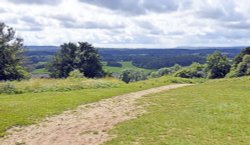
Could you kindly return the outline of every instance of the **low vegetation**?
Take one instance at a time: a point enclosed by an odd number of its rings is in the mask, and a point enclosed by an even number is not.
[[[223,145],[250,144],[250,128],[249,124],[250,120],[249,108],[250,100],[249,96],[250,92],[250,77],[242,77],[242,78],[211,80],[205,83],[172,90],[164,93],[146,96],[137,103],[142,104],[152,104],[146,107],[147,113],[135,119],[120,124],[110,132],[116,136],[113,140],[106,143],[107,144],[125,145],[130,144],[142,144],[146,145],[157,144],[161,144],[178,145],[182,144],[195,145],[205,145],[210,144]]]
[[[69,78],[65,79],[33,79],[21,81],[4,82],[0,83],[0,94],[19,94],[31,92],[31,93],[50,92],[54,92],[58,91],[60,92],[76,90],[87,89],[93,88],[91,89],[104,88],[112,88],[122,84],[122,82],[112,78],[101,79],[97,79],[77,78]]]

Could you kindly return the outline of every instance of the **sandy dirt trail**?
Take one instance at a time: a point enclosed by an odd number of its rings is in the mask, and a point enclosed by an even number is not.
[[[3,145],[21,144],[30,145],[97,145],[109,140],[113,137],[108,134],[108,131],[115,125],[121,122],[134,118],[145,111],[143,110],[143,106],[136,105],[136,100],[141,97],[148,94],[155,93],[189,85],[190,84],[172,84],[174,85],[169,85],[150,89],[118,96],[97,102],[79,106],[74,110],[66,111],[59,115],[51,117],[46,119],[40,123],[20,128],[13,128],[9,130],[10,133],[11,134],[0,140],[0,144]]]

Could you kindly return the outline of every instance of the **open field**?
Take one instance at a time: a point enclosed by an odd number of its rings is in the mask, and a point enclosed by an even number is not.
[[[154,70],[147,69],[141,68],[135,67],[137,66],[132,65],[132,62],[130,61],[126,61],[122,62],[118,62],[122,64],[122,67],[115,67],[107,66],[105,61],[104,64],[103,62],[104,66],[103,65],[104,69],[110,72],[115,73],[120,73],[125,69],[129,69],[136,70],[140,71],[139,70],[146,72],[144,73],[148,73],[154,71]]]
[[[140,98],[145,95],[150,94],[157,93],[181,87],[189,86],[191,84],[172,84],[140,91],[130,93],[113,97],[96,102],[78,106],[77,108],[52,117],[47,118],[37,124],[31,125],[23,128],[18,127],[8,130],[9,135],[4,138],[0,139],[0,144],[3,145],[21,144],[30,145],[85,145],[100,144],[112,138],[107,132],[114,127],[114,125],[124,121],[132,119],[144,112],[143,107],[136,106],[136,100]]]
[[[42,69],[35,69],[35,70],[30,73],[32,74],[49,74],[49,72],[44,68],[40,68]]]
[[[184,79],[168,77],[160,77],[162,78],[153,79],[127,84],[121,82],[117,80],[114,83],[114,80],[104,80],[102,81],[110,82],[117,85],[110,86],[106,88],[87,88],[79,90],[67,91],[50,91],[35,93],[26,92],[28,93],[11,95],[5,94],[0,94],[0,135],[3,136],[6,130],[14,126],[19,126],[31,124],[36,122],[48,116],[58,114],[66,110],[73,109],[80,105],[98,101],[102,99],[108,98],[119,95],[127,93],[151,88],[165,85],[173,83],[192,83],[201,82],[205,80],[196,80]],[[18,88],[18,83],[14,83]],[[68,82],[63,85],[68,86]],[[26,86],[30,86],[27,83]]]
[[[245,145],[250,144],[250,125],[249,127],[250,119],[250,77],[243,77],[243,78],[212,80],[202,84],[190,86],[173,90],[163,93],[146,96],[137,103],[142,104],[152,104],[145,108],[147,113],[136,119],[121,123],[115,129],[109,132],[117,136],[117,137],[105,144],[114,144],[116,145],[121,144],[125,145],[130,144],[142,144],[146,145],[157,144],[162,145],[166,144],[173,145],[208,145],[212,144],[219,145]]]

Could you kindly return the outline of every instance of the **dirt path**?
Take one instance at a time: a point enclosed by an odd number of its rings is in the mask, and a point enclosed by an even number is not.
[[[38,124],[32,125],[26,127],[20,128],[13,128],[8,131],[12,133],[0,141],[1,145],[21,144],[30,145],[91,145],[100,144],[112,138],[107,132],[109,130],[118,123],[134,118],[138,115],[143,112],[142,106],[135,105],[137,99],[145,95],[153,93],[157,93],[163,91],[171,89],[186,86],[190,84],[175,84],[141,91],[127,94],[99,101],[99,102],[84,105],[80,106],[74,110],[68,111],[56,116],[47,119]]]

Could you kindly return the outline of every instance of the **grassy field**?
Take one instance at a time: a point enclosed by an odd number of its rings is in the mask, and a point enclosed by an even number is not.
[[[40,68],[42,69],[36,69],[30,73],[34,74],[49,74],[49,72],[44,68]]]
[[[106,66],[106,62],[103,62],[104,66],[104,69],[110,72],[115,73],[120,73],[125,69],[126,69],[141,70],[145,72],[146,73],[148,73],[154,71],[154,70],[147,69],[141,68],[135,67],[137,66],[132,65],[132,62],[128,61],[123,61],[125,62],[118,62],[122,64],[122,67],[114,67]]]
[[[149,103],[154,104],[146,107],[147,113],[136,119],[119,124],[111,133],[118,136],[111,141],[105,144],[114,144],[116,145],[121,144],[125,145],[132,144],[137,144],[150,145],[154,144],[159,145],[212,145],[210,144],[219,145],[245,145],[250,144],[250,77],[244,77],[246,78],[229,79],[225,79],[210,81],[202,84],[171,90],[165,93],[146,96],[137,103]]]
[[[50,90],[34,93],[29,92],[25,92],[22,94],[9,95],[7,94],[0,94],[0,136],[6,134],[5,130],[13,126],[18,126],[31,124],[36,122],[48,116],[61,113],[61,112],[66,110],[73,109],[79,105],[93,102],[97,101],[114,96],[136,91],[142,90],[154,87],[161,86],[173,83],[190,83],[201,82],[205,80],[193,80],[176,78],[168,77],[162,77],[160,78],[143,81],[127,84],[117,80],[111,79],[91,80],[93,81],[106,82],[103,84],[114,84],[107,87],[89,87],[83,88],[79,90],[71,90],[60,91]],[[75,84],[79,84],[75,82],[68,82],[71,80],[48,80],[44,79],[46,80],[33,80],[21,82],[11,82],[10,84],[21,90],[27,88],[42,88],[49,83],[54,87],[65,88],[62,86],[69,86],[70,83]],[[35,84],[37,81],[41,84]],[[92,81],[88,79],[84,81]]]
[[[62,92],[75,90],[88,89],[108,88],[112,88],[125,83],[121,81],[113,78],[97,79],[76,78],[58,79],[39,79],[33,78],[33,79],[21,81],[4,82],[0,83],[0,94],[19,94],[31,92],[35,93],[46,92]]]

